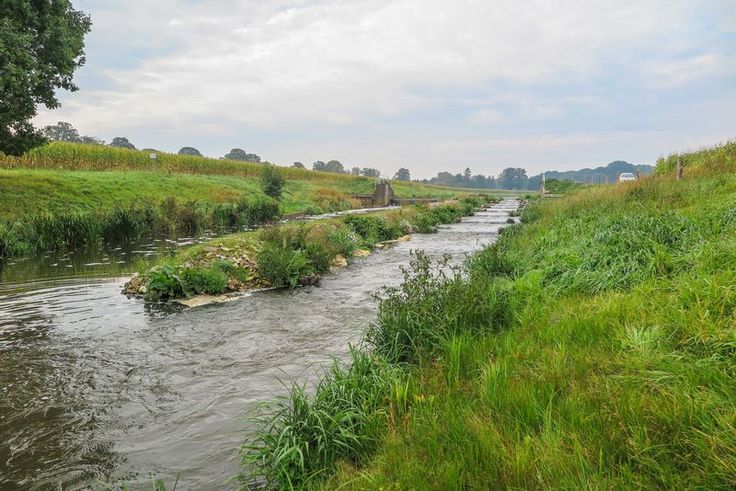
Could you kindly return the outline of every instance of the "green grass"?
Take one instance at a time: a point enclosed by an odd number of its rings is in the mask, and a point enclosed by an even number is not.
[[[431,224],[430,233],[439,223],[451,223],[470,213],[488,199],[464,198],[461,202],[433,207],[417,206],[374,213],[369,215],[349,215],[339,218],[310,222],[290,223],[249,232],[228,235],[214,241],[181,250],[172,258],[163,259],[153,267],[145,267],[139,276],[132,279],[128,286],[130,292],[140,292],[143,286],[147,300],[157,301],[181,298],[201,294],[220,294],[228,291],[264,287],[295,287],[309,279],[313,280],[330,271],[334,259],[341,255],[347,260],[352,257],[352,252],[359,248],[372,248],[379,242],[390,241],[415,231],[424,232],[417,224]]]
[[[678,182],[670,174],[636,182],[574,190],[562,199],[537,201],[522,214],[523,224],[506,229],[498,243],[474,256],[462,270],[445,274],[419,255],[400,288],[387,290],[379,307],[378,321],[369,328],[361,353],[386,373],[334,392],[344,379],[327,374],[312,396],[300,399],[300,412],[287,421],[278,412],[245,448],[246,462],[269,479],[271,487],[323,487],[327,489],[653,489],[733,489],[736,485],[736,191],[736,175],[719,172],[726,164],[704,151],[690,157],[691,177]],[[290,440],[273,439],[285,429],[303,428],[308,433],[290,433]],[[298,455],[285,467],[276,455]]]
[[[279,215],[274,214],[254,220],[242,216],[241,202],[263,200],[260,178],[265,165],[160,153],[155,162],[144,152],[99,146],[56,142],[33,150],[21,158],[0,156],[0,258],[52,249],[65,249],[94,244],[101,240],[117,239],[144,234],[196,234],[204,228],[225,228],[245,224],[256,224]],[[288,168],[277,168],[286,179],[280,203],[282,213],[304,212],[321,213],[359,207],[360,203],[349,196],[372,194],[374,179]],[[397,197],[455,198],[460,194],[457,190],[414,183],[396,183]],[[128,230],[113,231],[119,217],[124,217]],[[173,202],[180,213],[169,213]],[[167,213],[176,217],[160,220]]]

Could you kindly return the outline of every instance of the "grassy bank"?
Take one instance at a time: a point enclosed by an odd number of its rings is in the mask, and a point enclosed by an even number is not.
[[[354,350],[351,362],[331,368],[310,396],[298,385],[264,417],[261,431],[243,446],[244,465],[274,487],[324,487],[329,489],[650,488],[732,489],[736,484],[736,286],[736,176],[720,170],[733,163],[734,151],[725,152],[726,161],[706,151],[689,157],[685,181],[676,181],[666,168],[657,176],[637,182],[575,190],[562,199],[537,201],[523,212],[523,225],[507,229],[497,244],[476,255],[462,270],[445,275],[419,254],[400,289],[387,290],[380,305],[377,323],[368,330],[363,347]]]
[[[363,256],[380,243],[395,240],[414,232],[433,233],[439,224],[452,223],[469,214],[488,199],[482,198],[465,198],[459,202],[431,207],[416,206],[365,215],[347,215],[337,219],[292,223],[250,232],[229,235],[206,244],[190,247],[178,252],[176,256],[142,272],[138,277],[133,278],[126,288],[129,293],[143,293],[150,300],[156,301],[182,298],[203,294],[213,295],[262,287],[294,287],[315,282],[333,267],[344,266],[358,252]]]
[[[279,209],[265,214],[253,210],[269,200],[262,192],[258,181],[264,165],[161,153],[153,162],[146,152],[90,145],[54,143],[36,149],[19,158],[0,156],[0,258],[53,249],[69,249],[98,242],[153,234],[194,235],[205,229],[225,230],[275,219],[282,213],[306,211],[315,214],[358,207],[359,203],[350,195],[372,194],[375,180],[369,178],[289,168],[278,168],[286,182]],[[457,190],[413,183],[395,183],[396,195],[404,198],[417,197],[450,198],[460,194]]]

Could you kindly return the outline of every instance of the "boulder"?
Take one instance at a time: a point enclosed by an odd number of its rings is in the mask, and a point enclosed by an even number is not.
[[[358,249],[354,251],[353,251],[352,255],[355,257],[366,257],[371,255],[371,251],[364,249]]]

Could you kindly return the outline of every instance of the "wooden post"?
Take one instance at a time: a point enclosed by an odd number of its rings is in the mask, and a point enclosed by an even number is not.
[[[676,179],[678,180],[682,180],[683,176],[684,170],[681,157],[680,159],[679,157],[677,161],[676,175]]]

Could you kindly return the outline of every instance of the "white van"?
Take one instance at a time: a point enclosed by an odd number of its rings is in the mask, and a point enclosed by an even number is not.
[[[619,182],[632,181],[636,181],[637,179],[636,175],[632,173],[626,172],[622,173],[620,173],[618,179]]]

